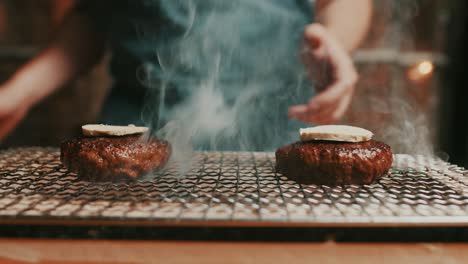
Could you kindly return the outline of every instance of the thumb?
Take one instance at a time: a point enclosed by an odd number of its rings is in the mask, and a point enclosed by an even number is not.
[[[320,49],[324,44],[324,40],[326,35],[326,30],[322,25],[315,23],[307,26],[304,32],[304,36],[311,49],[316,50]]]

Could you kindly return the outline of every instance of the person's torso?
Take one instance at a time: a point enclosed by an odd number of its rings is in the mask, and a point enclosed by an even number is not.
[[[191,93],[198,85],[214,80],[218,82],[226,97],[232,99],[247,87],[272,91],[303,79],[303,70],[298,55],[303,29],[312,19],[312,8],[308,0],[174,0],[112,0],[111,13],[98,19],[107,21],[102,23],[109,35],[113,53],[111,65],[112,73],[118,90],[124,90],[131,86],[134,94],[141,98],[147,88],[158,89],[162,86],[173,87],[176,101]]]

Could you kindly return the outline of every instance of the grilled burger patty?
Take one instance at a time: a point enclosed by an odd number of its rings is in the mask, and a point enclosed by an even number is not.
[[[93,137],[72,139],[61,144],[61,161],[71,171],[76,172],[81,179],[95,181],[114,181],[131,180],[164,166],[170,157],[171,149],[168,142],[159,140],[153,138],[146,140],[141,139],[141,135],[129,135],[131,136],[113,137]]]
[[[313,141],[299,142],[289,145],[284,146],[276,151],[276,170],[291,179],[304,184],[342,185],[347,184],[369,184],[378,179],[387,173],[392,165],[393,159],[392,153],[389,146],[381,142],[373,140],[362,142],[350,143],[327,141]]]

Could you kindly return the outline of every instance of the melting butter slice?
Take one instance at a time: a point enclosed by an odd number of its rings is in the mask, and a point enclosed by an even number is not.
[[[121,136],[138,134],[142,134],[148,131],[148,127],[140,127],[132,125],[124,126],[118,126],[98,124],[90,124],[82,126],[82,132],[84,136],[92,137],[95,136]]]
[[[349,142],[360,142],[367,141],[372,139],[373,134],[372,132],[362,128],[352,126],[340,125],[323,125],[325,126],[320,126],[305,128],[300,128],[300,137],[301,141],[320,140],[336,141]]]

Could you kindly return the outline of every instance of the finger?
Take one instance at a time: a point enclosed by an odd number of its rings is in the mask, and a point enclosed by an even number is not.
[[[324,41],[326,36],[326,31],[323,26],[322,26],[318,24],[312,24],[308,26],[307,26],[304,32],[304,36],[305,40],[308,45],[305,47],[309,48],[306,50],[311,53],[314,57],[321,58],[325,57],[326,51],[326,45],[324,45]]]
[[[323,91],[311,99],[308,103],[309,106],[313,106],[318,109],[336,108],[343,98],[350,95],[354,92],[354,85],[350,85],[345,82],[335,82],[334,84]]]
[[[315,112],[316,110],[315,108],[311,109],[309,105],[297,105],[290,107],[288,110],[288,116],[291,118],[295,118],[299,116],[307,114],[311,112]]]
[[[288,117],[305,123],[309,123],[307,118],[311,116],[311,110],[310,110],[308,105],[297,105],[290,107],[288,110]]]
[[[325,111],[319,115],[313,116],[312,119],[315,123],[323,125],[327,124],[331,124],[339,122],[343,117],[348,109],[352,98],[352,94],[350,94],[342,99],[338,105],[336,107],[328,109],[328,111]]]
[[[291,118],[298,119],[302,119],[302,120],[322,115],[325,111],[331,111],[324,108],[316,108],[316,105],[312,106],[308,105],[297,105],[289,108],[288,115]]]
[[[341,120],[346,113],[350,106],[352,99],[352,94],[348,96],[344,98],[344,99],[340,104],[334,113],[332,117],[332,119],[337,120]]]
[[[305,38],[308,42],[314,55],[325,56],[331,61],[332,65],[337,66],[336,71],[337,76],[346,75],[352,76],[351,75],[355,74],[354,66],[351,58],[346,50],[342,46],[338,40],[324,27],[317,23],[307,26],[304,33]]]
[[[305,123],[312,124],[316,124],[320,125],[327,124],[331,123],[333,121],[331,118],[332,115],[334,111],[334,109],[329,109],[325,112],[321,112],[320,114],[306,114],[298,116],[298,120],[299,120]]]
[[[0,128],[0,142],[4,140],[9,134],[17,125],[24,117],[26,115],[26,111],[20,111],[8,117],[7,117],[2,120],[0,120],[1,125]]]
[[[325,116],[330,116],[331,114],[335,109],[322,109],[319,111],[314,110],[316,109],[311,109],[306,105],[297,105],[299,106],[294,106],[289,109],[289,117],[300,121],[306,123],[317,123],[317,121],[322,119],[324,115]]]
[[[329,35],[325,35],[323,41],[327,47],[328,51],[327,55],[330,62],[333,66],[334,74],[336,79],[349,80],[347,81],[351,83],[357,81],[357,73],[353,62],[349,54],[339,43],[333,36]]]
[[[317,96],[313,98],[306,104],[293,106],[289,108],[288,113],[289,116],[292,117],[305,114],[310,115],[319,115],[323,112],[330,112],[326,109],[331,109],[336,108],[339,103],[344,97],[353,91],[345,91],[344,93],[340,93],[336,96],[332,95],[332,98],[327,98],[331,92],[327,91],[321,93]]]
[[[340,102],[345,97],[340,97],[336,102],[328,104],[321,104],[313,103],[305,105],[298,105],[290,107],[288,111],[288,117],[303,120],[314,120],[322,116],[326,116],[335,111],[338,106]]]
[[[309,47],[313,50],[319,49],[322,45],[322,40],[323,36],[321,32],[316,30],[314,26],[309,26],[306,30],[304,35],[306,40],[309,45],[307,46]]]
[[[289,117],[306,123],[325,124],[333,123],[339,121],[345,113],[351,101],[352,93],[348,93],[348,94],[340,98],[336,105],[328,105],[328,107],[323,107],[319,109],[312,109],[307,105],[299,105],[290,107],[288,114],[289,114]]]

